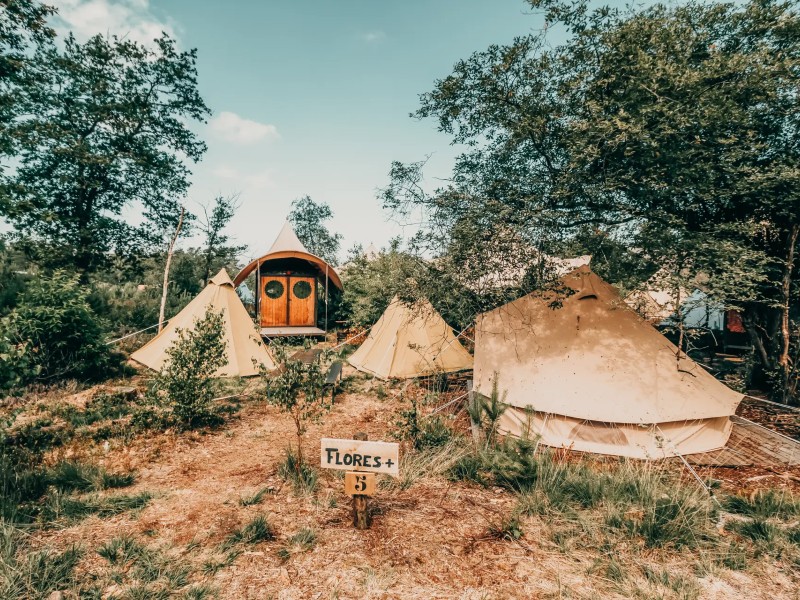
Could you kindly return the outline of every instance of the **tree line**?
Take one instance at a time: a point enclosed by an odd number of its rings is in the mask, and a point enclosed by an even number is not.
[[[458,158],[448,183],[431,193],[423,191],[424,162],[392,165],[390,184],[380,193],[385,206],[401,216],[422,213],[427,224],[416,237],[416,247],[448,258],[444,270],[470,288],[510,260],[534,272],[541,256],[612,249],[616,264],[605,265],[614,281],[633,286],[654,276],[665,290],[702,288],[711,300],[740,311],[753,348],[749,384],[767,389],[774,400],[797,402],[800,353],[800,304],[797,251],[800,229],[799,142],[800,21],[796,1],[696,2],[619,8],[582,0],[529,0],[530,6],[545,16],[545,28],[502,45],[493,45],[458,62],[451,73],[422,95],[415,117],[434,120],[440,130],[468,148]]]

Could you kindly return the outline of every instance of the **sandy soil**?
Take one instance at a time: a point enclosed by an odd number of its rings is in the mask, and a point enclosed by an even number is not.
[[[136,470],[138,482],[126,492],[149,491],[156,496],[143,511],[102,520],[94,516],[70,528],[41,533],[38,541],[60,547],[76,542],[91,550],[121,533],[131,533],[147,543],[168,546],[196,564],[209,557],[226,536],[258,514],[265,514],[276,530],[277,540],[249,546],[232,565],[204,578],[218,588],[220,598],[328,599],[333,598],[454,598],[467,600],[511,598],[622,598],[627,596],[593,567],[602,550],[563,552],[548,539],[547,524],[533,519],[524,524],[525,536],[518,542],[488,538],[488,527],[512,509],[516,499],[507,492],[460,483],[452,484],[440,478],[418,480],[409,489],[397,491],[380,490],[373,503],[377,513],[371,530],[361,532],[351,526],[350,499],[343,494],[343,481],[331,472],[324,473],[316,497],[299,496],[275,474],[288,440],[293,441],[293,427],[288,418],[263,403],[250,401],[230,424],[214,433],[164,434],[91,448],[69,448],[65,454],[97,461],[111,470]],[[338,394],[335,406],[320,424],[312,425],[306,437],[305,454],[316,464],[320,437],[349,437],[357,431],[366,431],[371,439],[388,439],[401,406],[391,393],[384,401],[364,391]],[[797,575],[772,565],[745,572],[719,571],[700,580],[702,599],[759,599],[800,598]],[[691,577],[696,560],[692,557],[640,552],[631,560]],[[284,562],[276,553],[286,539],[305,526],[317,531],[317,546]],[[237,500],[268,485],[277,489],[258,505],[242,507]],[[90,550],[81,567],[89,571],[103,560]],[[678,597],[663,591],[648,597]]]

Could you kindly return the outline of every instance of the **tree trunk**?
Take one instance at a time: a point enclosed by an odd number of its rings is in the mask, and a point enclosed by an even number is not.
[[[791,372],[790,347],[791,338],[790,323],[791,290],[792,274],[795,257],[795,249],[800,231],[800,225],[793,224],[788,235],[787,256],[782,282],[782,299],[780,332],[781,330],[781,349],[777,362],[781,371],[781,388],[780,392],[783,402],[788,403],[790,399],[790,376]]]
[[[292,415],[296,426],[297,448],[297,453],[295,466],[298,479],[302,476],[302,465],[303,461],[302,448],[302,426],[299,415]]]
[[[158,328],[158,332],[162,332],[165,316],[165,308],[168,290],[169,274],[172,258],[174,251],[174,247],[180,233],[185,212],[185,208],[181,206],[181,211],[175,232],[170,242],[167,255],[164,273],[162,292],[162,296],[160,306]]]

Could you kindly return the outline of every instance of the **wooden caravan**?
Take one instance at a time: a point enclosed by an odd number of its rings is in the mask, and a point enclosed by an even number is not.
[[[312,254],[304,247],[287,221],[267,254],[248,264],[234,279],[234,285],[239,286],[250,274],[255,272],[255,306],[256,320],[264,337],[288,336],[308,336],[323,335],[327,326],[325,312],[331,288],[342,290],[342,283],[334,268],[320,258]]]

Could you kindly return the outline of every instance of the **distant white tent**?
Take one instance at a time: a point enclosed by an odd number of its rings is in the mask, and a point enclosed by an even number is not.
[[[379,255],[379,251],[372,242],[370,243],[364,251],[364,257],[369,261],[375,260]]]
[[[185,308],[169,321],[162,331],[146,344],[131,355],[131,359],[156,371],[161,370],[168,358],[166,351],[179,337],[179,329],[192,329],[196,321],[203,318],[209,308],[223,313],[223,333],[226,344],[228,362],[218,370],[215,377],[250,376],[258,374],[258,365],[263,365],[268,371],[276,367],[275,362],[260,338],[226,271],[222,269],[208,284]]]
[[[458,341],[452,330],[427,300],[419,300],[411,307],[395,297],[380,318],[371,329],[366,341],[348,359],[349,363],[357,369],[374,375],[382,379],[397,378],[411,378],[441,372],[453,372],[472,368],[472,356]]]
[[[724,447],[731,432],[731,417],[743,396],[727,387],[682,353],[678,356],[677,347],[624,303],[615,289],[583,266],[560,280],[573,294],[565,296],[531,294],[478,317],[476,327],[475,362],[475,391],[490,396],[495,377],[509,407],[501,419],[500,429],[513,435],[539,435],[546,445],[596,453],[645,458],[654,458],[710,451]]]

